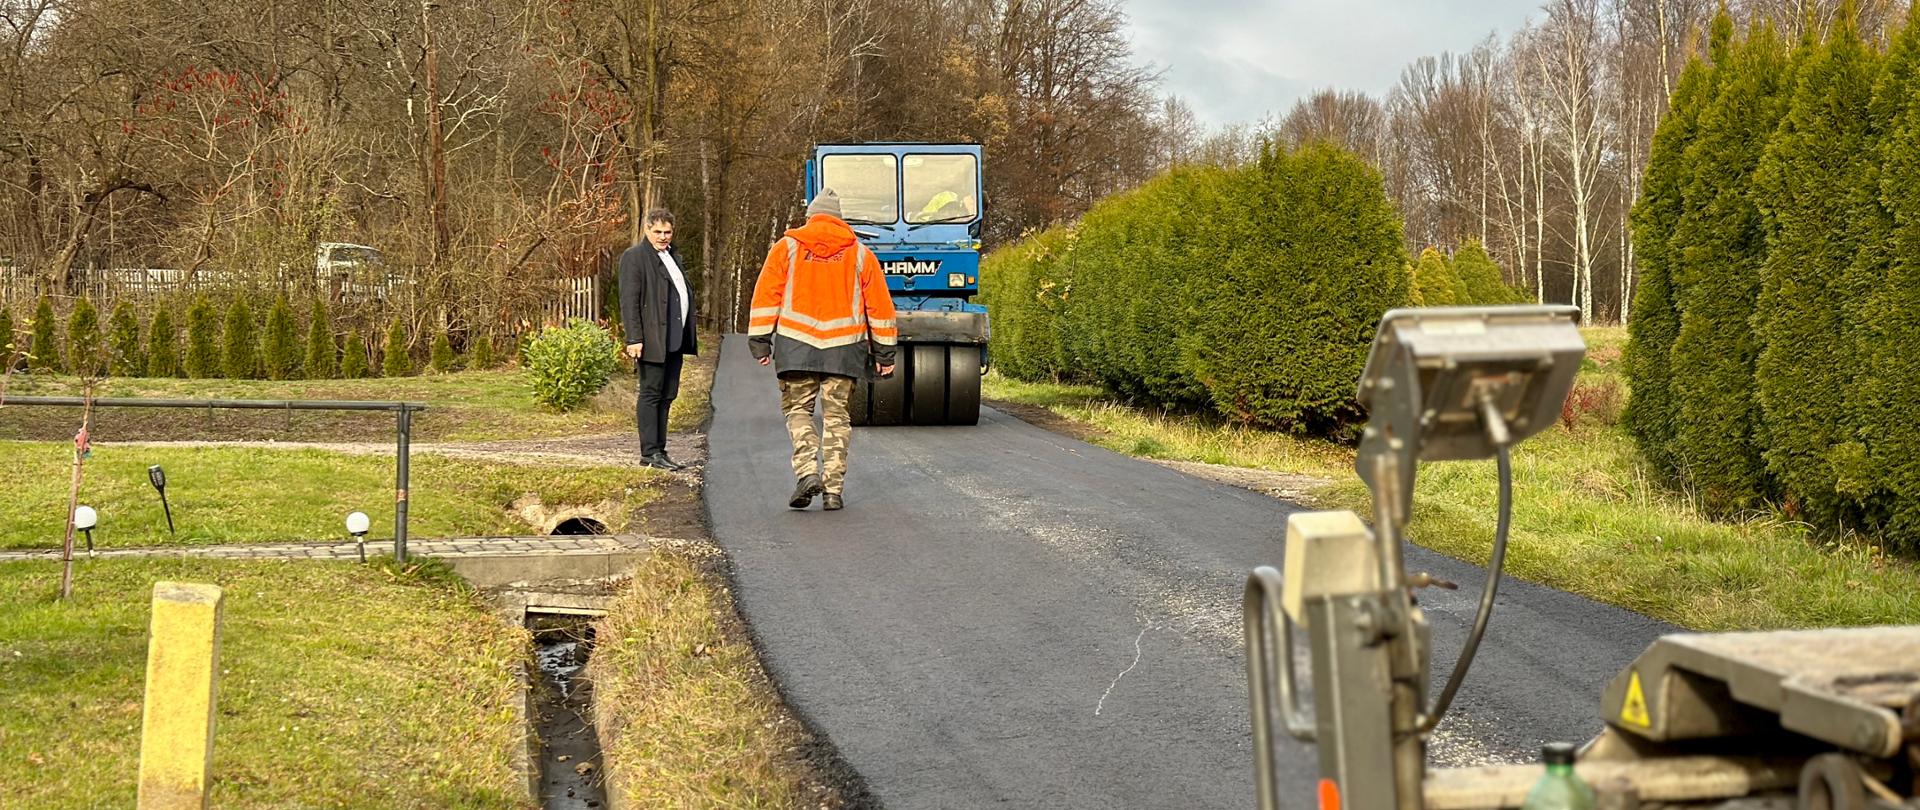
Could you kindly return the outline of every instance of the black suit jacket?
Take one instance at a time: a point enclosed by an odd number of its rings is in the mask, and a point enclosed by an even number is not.
[[[618,267],[618,292],[626,344],[642,343],[642,362],[662,363],[666,359],[670,296],[678,295],[664,264],[651,244],[644,242],[623,252]],[[676,249],[670,247],[668,251],[681,271],[688,288],[688,310],[685,314],[682,353],[697,354],[695,318],[700,309],[691,271]]]

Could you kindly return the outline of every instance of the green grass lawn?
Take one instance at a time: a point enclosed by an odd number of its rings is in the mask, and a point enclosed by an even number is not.
[[[489,614],[475,596],[428,563],[412,572],[379,565],[193,560],[97,560],[78,564],[74,599],[56,603],[60,567],[49,563],[0,563],[0,807],[131,808],[136,789],[151,584],[161,580],[216,583],[225,590],[211,806],[223,808],[522,808],[530,806],[510,758],[525,742],[514,708],[522,695],[513,668],[526,657],[526,635]]]
[[[365,511],[373,522],[369,538],[392,537],[394,459],[389,455],[357,455],[308,450],[273,450],[244,447],[193,448],[98,444],[87,462],[80,502],[94,507],[101,517],[93,538],[99,547],[343,539],[343,518],[351,510]],[[492,463],[416,453],[411,462],[409,533],[414,538],[530,533],[532,529],[506,508],[525,493],[536,494],[547,506],[613,501],[618,507],[606,515],[618,532],[629,514],[657,495],[665,475],[645,468],[557,466]],[[72,455],[71,444],[44,442],[0,442],[0,490],[8,494],[0,510],[0,548],[48,548],[60,546],[65,524]],[[153,463],[165,468],[177,534],[169,537],[160,501],[148,482],[146,469]]]
[[[1640,611],[1675,624],[1702,630],[1750,629],[1920,622],[1920,564],[1887,556],[1870,543],[1814,543],[1801,527],[1766,518],[1728,524],[1704,520],[1685,498],[1655,486],[1631,441],[1615,423],[1624,395],[1619,364],[1624,328],[1585,329],[1590,353],[1578,383],[1584,387],[1615,387],[1621,399],[1588,398],[1571,429],[1557,424],[1515,450],[1515,511],[1507,571],[1516,576]],[[1332,443],[1231,426],[1199,415],[1162,413],[1119,404],[1097,387],[1010,381],[996,374],[987,379],[984,397],[1044,408],[1092,431],[1089,440],[1113,450],[1140,457],[1203,462],[1319,476],[1332,482],[1313,495],[1325,507],[1370,514],[1371,497],[1353,472],[1353,450]],[[1492,461],[1426,464],[1420,468],[1411,536],[1417,543],[1480,564],[1488,558],[1495,519],[1496,471]]]

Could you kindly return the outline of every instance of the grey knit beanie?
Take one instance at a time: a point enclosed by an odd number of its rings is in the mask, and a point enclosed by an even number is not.
[[[806,212],[809,217],[824,214],[838,218],[842,216],[841,200],[835,191],[830,188],[825,188],[820,191],[808,206]]]

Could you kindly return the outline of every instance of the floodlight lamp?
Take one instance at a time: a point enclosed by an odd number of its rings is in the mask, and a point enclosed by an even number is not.
[[[78,505],[74,511],[73,517],[75,529],[83,531],[89,531],[97,526],[97,514],[95,509],[86,505]]]
[[[366,513],[355,511],[346,516],[346,527],[348,532],[357,537],[365,535],[370,530],[370,521]]]
[[[1418,461],[1485,459],[1553,424],[1577,374],[1586,347],[1578,329],[1579,309],[1569,306],[1396,308],[1383,316],[1359,386],[1358,401],[1372,414],[1360,444],[1358,471],[1378,496],[1383,484],[1394,485],[1391,500],[1400,521],[1410,512],[1413,479]],[[1392,481],[1377,480],[1382,457],[1394,460]]]

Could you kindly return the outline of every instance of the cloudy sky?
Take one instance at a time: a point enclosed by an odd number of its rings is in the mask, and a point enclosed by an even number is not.
[[[1503,40],[1538,10],[1541,0],[1126,0],[1136,58],[1162,68],[1163,90],[1183,97],[1208,126],[1257,121],[1269,111],[1282,114],[1299,98],[1325,87],[1362,90],[1379,96],[1395,84],[1403,66],[1419,56],[1466,51],[1495,31]]]

